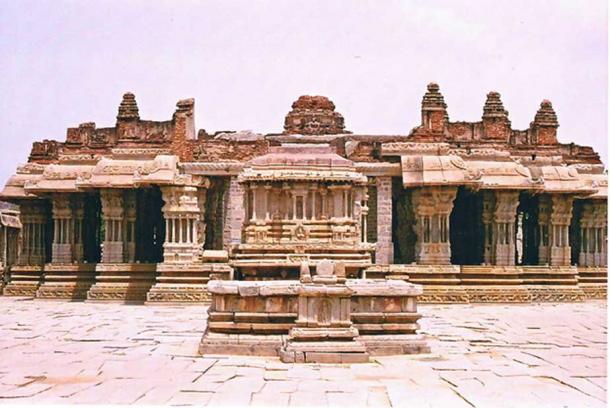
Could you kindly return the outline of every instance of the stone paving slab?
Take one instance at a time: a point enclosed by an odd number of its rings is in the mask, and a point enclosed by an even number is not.
[[[607,334],[606,303],[601,301],[571,304],[497,305],[420,305],[422,331],[427,336],[433,352],[426,355],[377,357],[372,363],[348,365],[328,364],[283,364],[277,358],[212,356],[197,357],[197,348],[206,324],[206,306],[150,306],[39,300],[0,297],[0,404],[117,404],[191,406],[307,406],[526,407],[604,407],[607,398],[606,347]]]

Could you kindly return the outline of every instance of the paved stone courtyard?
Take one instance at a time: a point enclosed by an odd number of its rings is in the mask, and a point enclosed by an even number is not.
[[[284,364],[273,358],[241,357],[197,357],[197,348],[205,326],[206,306],[151,306],[49,301],[1,297],[0,305],[0,403],[123,404],[145,404],[231,406],[256,405],[279,406],[330,405],[359,406],[468,407],[601,407],[606,406],[606,303],[523,305],[465,305],[421,306],[423,331],[429,336],[432,355],[380,357],[374,363],[353,365],[302,365]]]

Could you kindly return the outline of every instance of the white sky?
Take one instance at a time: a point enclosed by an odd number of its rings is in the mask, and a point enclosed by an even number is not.
[[[514,128],[527,128],[543,98],[551,99],[560,121],[559,140],[594,146],[607,164],[607,5],[605,0],[419,1],[95,1],[0,1],[0,183],[5,181],[18,164],[26,161],[32,141],[46,138],[64,141],[66,128],[94,120],[98,127],[113,126],[123,91],[135,92],[142,119],[169,120],[178,99],[196,97],[196,126],[210,131],[251,129],[258,132],[280,132],[291,103],[301,94],[324,95],[333,100],[351,132],[375,134],[407,134],[420,120],[420,103],[428,81],[438,82],[447,103],[451,120],[479,121],[487,91],[499,91]]]

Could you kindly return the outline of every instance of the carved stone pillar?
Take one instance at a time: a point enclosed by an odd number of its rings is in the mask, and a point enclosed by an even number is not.
[[[389,264],[393,263],[392,221],[392,177],[376,177],[377,204],[377,238],[375,263],[380,264]]]
[[[47,215],[43,203],[37,202],[28,202],[20,205],[20,217],[22,224],[18,261],[18,265],[43,265],[45,261],[45,243],[47,238],[45,233],[46,219]]]
[[[457,193],[457,188],[453,187],[430,187],[428,188],[419,188],[413,191],[412,200],[416,221],[414,226],[417,237],[415,252],[416,263],[423,264],[450,265],[451,253],[449,234],[449,219],[453,206],[453,202]]]
[[[493,251],[494,261],[495,265],[506,266],[515,266],[515,252],[516,248],[515,239],[515,227],[516,213],[519,202],[519,192],[515,191],[496,191],[495,196],[494,225],[493,230],[494,235],[493,244],[494,246]]]
[[[43,278],[43,268],[46,256],[46,241],[49,237],[46,236],[46,226],[48,213],[46,203],[41,200],[32,200],[20,204],[20,218],[22,225],[19,238],[18,248],[17,263],[12,266],[9,281],[7,285],[3,290],[3,294],[9,296],[35,296],[37,290]]]
[[[52,211],[54,227],[54,237],[52,247],[52,258],[51,263],[45,265],[44,274],[44,282],[36,293],[37,297],[44,298],[85,299],[90,288],[95,282],[95,264],[85,264],[83,250],[83,221],[85,210],[85,205],[82,194],[54,194],[53,199],[53,206]]]
[[[368,211],[365,203],[367,198],[366,189],[366,185],[364,186],[359,186],[354,188],[354,193],[353,195],[354,199],[352,204],[353,206],[353,218],[357,223],[357,233],[360,238],[359,242],[366,242],[366,218]]]
[[[85,210],[84,195],[80,194],[73,196],[72,208],[73,222],[73,236],[72,257],[74,262],[78,263],[82,263],[84,259],[84,246],[83,242],[84,238],[83,236],[84,230],[84,216]]]
[[[593,266],[592,257],[594,246],[591,241],[590,230],[594,228],[595,222],[594,205],[590,200],[583,203],[580,221],[580,247],[578,264],[581,266]]]
[[[123,233],[122,233],[124,240],[124,260],[128,263],[134,263],[136,255],[136,221],[137,213],[136,192],[133,190],[127,190],[124,194],[124,214]]]
[[[486,190],[483,193],[483,202],[482,219],[484,235],[484,263],[488,265],[493,264],[494,258],[494,233],[493,235],[494,225],[495,199],[494,191]]]
[[[224,224],[223,241],[225,249],[229,250],[232,246],[241,242],[243,224],[245,219],[244,190],[244,186],[237,181],[237,176],[232,176],[230,182],[226,200],[226,209],[225,214],[226,218]]]
[[[195,241],[198,245],[197,249],[196,254],[197,259],[201,259],[203,255],[204,247],[206,240],[206,232],[207,226],[205,222],[206,201],[207,197],[206,193],[207,189],[197,189],[197,201],[199,214],[198,219],[195,223],[194,227],[195,229],[194,235]]]
[[[550,265],[555,266],[563,266],[570,265],[571,255],[571,250],[569,240],[569,227],[571,222],[573,202],[573,197],[565,195],[551,195],[551,201],[550,226],[549,230],[550,234]]]
[[[67,264],[72,262],[73,221],[70,194],[54,194],[52,201],[53,206],[52,211],[54,230],[52,249],[52,263],[63,263]]]
[[[201,196],[198,191],[197,187],[187,186],[169,186],[161,188],[165,204],[162,209],[166,223],[166,239],[164,243],[164,263],[188,263],[195,262],[201,253],[204,243],[204,239],[205,235],[201,233],[202,211],[203,213],[205,203],[199,203]]]
[[[102,263],[124,263],[124,244],[123,235],[124,207],[123,190],[111,190],[105,189],[100,191],[102,207],[102,215],[105,226],[104,240],[102,246]]]
[[[212,273],[229,279],[233,270],[228,264],[228,259],[226,251],[204,251],[205,237],[205,224],[206,192],[210,182],[205,182],[200,187],[190,186],[165,186],[161,188],[164,205],[162,209],[166,224],[166,233],[164,245],[164,262],[157,265],[158,276],[154,285],[147,294],[147,301],[152,302],[199,302],[208,300],[207,284]]]
[[[550,255],[551,239],[550,220],[552,204],[550,197],[547,195],[543,195],[539,197],[538,212],[539,237],[539,248],[538,253],[539,265],[550,265]]]
[[[598,235],[599,243],[598,248],[597,266],[607,266],[608,255],[607,248],[607,225],[608,219],[607,206],[608,202],[605,200],[599,200],[595,202],[595,207],[596,225],[598,229]]]
[[[607,244],[606,240],[607,234],[607,201],[586,201],[583,205],[582,215],[580,220],[581,236],[579,259],[579,266],[607,266]]]

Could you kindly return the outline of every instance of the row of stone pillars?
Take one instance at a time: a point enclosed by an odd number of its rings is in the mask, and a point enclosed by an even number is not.
[[[269,183],[260,185],[252,183],[246,187],[247,207],[247,215],[250,222],[263,221],[269,221],[273,219],[285,220],[326,220],[332,218],[352,218],[354,203],[362,201],[362,192],[359,188],[352,192],[352,185],[326,185],[315,183],[305,186],[296,187],[292,184],[286,182],[282,185]]]
[[[50,262],[54,264],[68,264],[95,263],[99,261],[110,264],[117,263],[133,263],[139,261],[136,251],[136,242],[141,233],[137,225],[138,217],[137,190],[103,189],[98,193],[101,204],[101,219],[92,211],[87,211],[86,206],[93,205],[89,198],[96,198],[95,194],[52,194],[50,201],[50,212],[47,206],[47,202],[43,200],[32,200],[21,204],[21,219],[23,226],[21,236],[18,265],[40,265]],[[96,245],[101,246],[101,256],[86,253],[85,246],[91,247]],[[140,219],[141,223],[155,224],[155,219]],[[103,227],[103,238],[98,236],[101,224]],[[149,205],[147,196],[142,199],[144,205]],[[53,224],[48,225],[49,216]],[[52,236],[48,235],[52,230]]]
[[[578,257],[578,261],[579,265],[592,266],[607,266],[607,202],[604,200],[588,201],[583,204],[579,225],[580,229],[580,249]]]
[[[409,189],[410,204],[413,220],[410,221],[416,237],[414,259],[417,264],[446,265],[451,263],[450,217],[453,210],[458,188],[448,186]],[[522,234],[523,224],[517,218],[521,192],[508,190],[485,190],[480,193],[482,200],[482,208],[480,214],[473,208],[470,214],[464,214],[473,218],[472,223],[482,221],[482,231],[483,249],[482,260],[484,264],[503,266],[515,266],[518,251],[516,238],[518,234]],[[541,194],[537,201],[537,264],[541,265],[562,266],[571,264],[570,230],[574,197],[567,194]],[[607,211],[607,202],[600,200],[585,203],[581,221],[581,251],[578,264],[585,266],[605,266],[607,253],[606,241],[607,227],[606,217]],[[392,241],[392,194],[390,177],[378,177],[376,185],[377,199],[377,237],[378,247],[376,262],[382,264],[395,262],[387,248]],[[407,239],[398,235],[395,239]],[[395,221],[393,228],[398,228]]]

